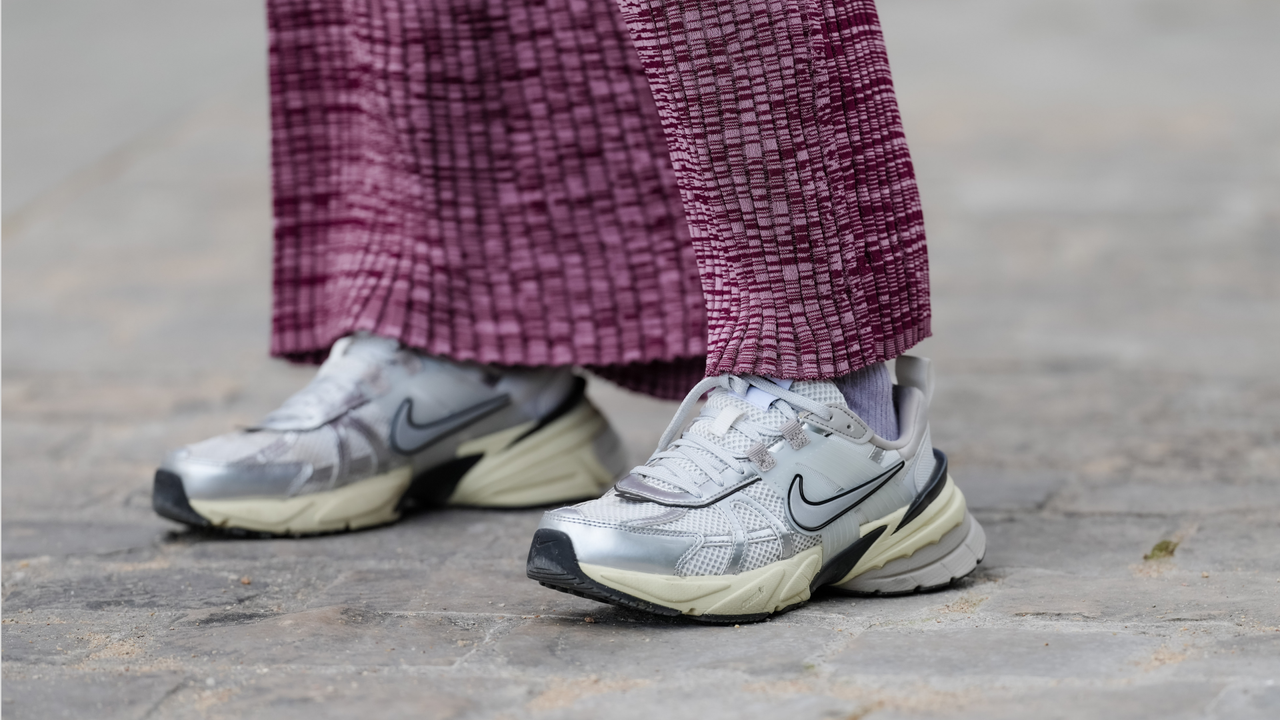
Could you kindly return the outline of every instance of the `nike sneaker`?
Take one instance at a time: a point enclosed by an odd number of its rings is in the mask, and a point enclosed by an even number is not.
[[[255,426],[184,447],[169,455],[154,476],[153,507],[160,515],[189,525],[281,535],[297,535],[347,530],[393,522],[410,505],[433,504],[499,507],[537,506],[596,497],[625,470],[624,451],[616,434],[585,396],[585,381],[566,368],[499,369],[429,357],[401,347],[393,339],[357,334],[337,341],[313,381]]]
[[[750,622],[800,605],[822,586],[849,593],[891,595],[938,589],[973,571],[985,554],[985,536],[949,474],[946,456],[931,446],[927,416],[933,387],[930,361],[904,355],[895,362],[898,382],[893,391],[901,428],[898,440],[880,438],[850,410],[836,385],[828,381],[780,382],[758,377],[721,376],[704,380],[689,393],[647,464],[635,468],[600,499],[546,513],[533,539],[527,562],[527,576],[550,588],[661,615],[688,615],[707,622]],[[709,391],[704,408],[682,433],[700,398]]]

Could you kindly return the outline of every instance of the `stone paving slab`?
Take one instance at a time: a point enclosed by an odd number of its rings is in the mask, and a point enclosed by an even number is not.
[[[262,42],[260,9],[250,3],[203,5],[182,18],[148,0],[119,7],[117,39],[171,60],[173,67],[138,75],[137,58],[98,54],[97,82],[65,88],[66,67],[38,63],[39,33],[62,33],[52,47],[74,47],[84,0],[58,0],[70,23],[32,5],[9,13],[6,80],[21,68],[23,102],[5,104],[8,146],[25,143],[3,174],[21,180],[16,210],[6,193],[3,283],[3,714],[8,718],[604,718],[1271,718],[1280,716],[1280,386],[1280,95],[1261,90],[1280,86],[1280,5],[1262,0],[1199,3],[1192,0],[882,0],[881,7],[929,223],[936,335],[918,350],[939,363],[933,430],[989,539],[989,555],[973,576],[938,594],[871,600],[822,592],[803,608],[761,624],[723,627],[650,617],[544,589],[524,577],[523,560],[539,511],[428,510],[393,526],[340,536],[257,541],[188,532],[150,512],[149,477],[166,449],[252,422],[305,382],[311,371],[268,360],[270,225],[267,118],[261,62],[242,55]],[[593,380],[588,391],[619,429],[636,461],[648,454],[674,408]],[[99,107],[104,127],[42,157],[40,147],[69,124],[41,128],[39,114]],[[190,36],[190,54],[173,51],[213,11],[224,40]],[[167,82],[184,86],[128,115],[127,98],[165,90]],[[1179,542],[1172,558],[1143,560],[1160,540]]]

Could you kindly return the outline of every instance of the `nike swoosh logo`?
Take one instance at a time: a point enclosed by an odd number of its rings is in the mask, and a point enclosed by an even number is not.
[[[413,400],[407,397],[398,408],[392,422],[390,437],[390,443],[393,449],[404,455],[411,455],[419,452],[443,438],[497,411],[510,403],[510,397],[504,394],[436,420],[422,424],[416,423],[412,417]]]
[[[863,502],[889,481],[904,467],[905,463],[900,460],[896,465],[864,483],[830,498],[816,502],[811,502],[804,496],[802,475],[798,474],[794,476],[788,495],[788,508],[795,525],[807,531],[817,531],[830,524]]]

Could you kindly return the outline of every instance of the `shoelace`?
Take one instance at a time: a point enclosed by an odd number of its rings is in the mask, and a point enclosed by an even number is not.
[[[726,469],[734,470],[738,478],[745,478],[749,471],[747,454],[739,455],[703,436],[687,432],[675,439],[703,393],[721,389],[743,396],[754,386],[778,398],[777,406],[789,422],[799,417],[796,407],[828,420],[832,417],[831,409],[816,401],[786,389],[764,377],[724,375],[702,379],[690,392],[682,403],[659,441],[657,450],[644,465],[633,468],[632,473],[638,476],[663,481],[695,495],[699,494],[698,488],[709,477],[718,487],[723,487],[722,473]],[[739,431],[758,444],[781,438],[781,430],[746,418],[746,411],[736,411],[732,408],[724,408],[714,417],[707,417],[721,438],[731,428]],[[698,473],[679,459],[685,461],[702,472]],[[713,460],[720,460],[719,468]]]

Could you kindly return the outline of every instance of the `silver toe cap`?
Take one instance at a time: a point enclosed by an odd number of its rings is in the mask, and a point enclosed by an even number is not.
[[[230,499],[249,497],[288,497],[310,477],[313,469],[311,464],[298,462],[268,463],[218,463],[191,457],[182,449],[166,457],[160,468],[178,475],[182,480],[187,497],[194,500]]]
[[[702,542],[699,535],[668,533],[651,530],[639,533],[624,527],[607,527],[594,523],[573,507],[546,512],[538,529],[553,529],[566,533],[572,542],[578,562],[619,569],[665,575],[676,575],[679,561]]]

